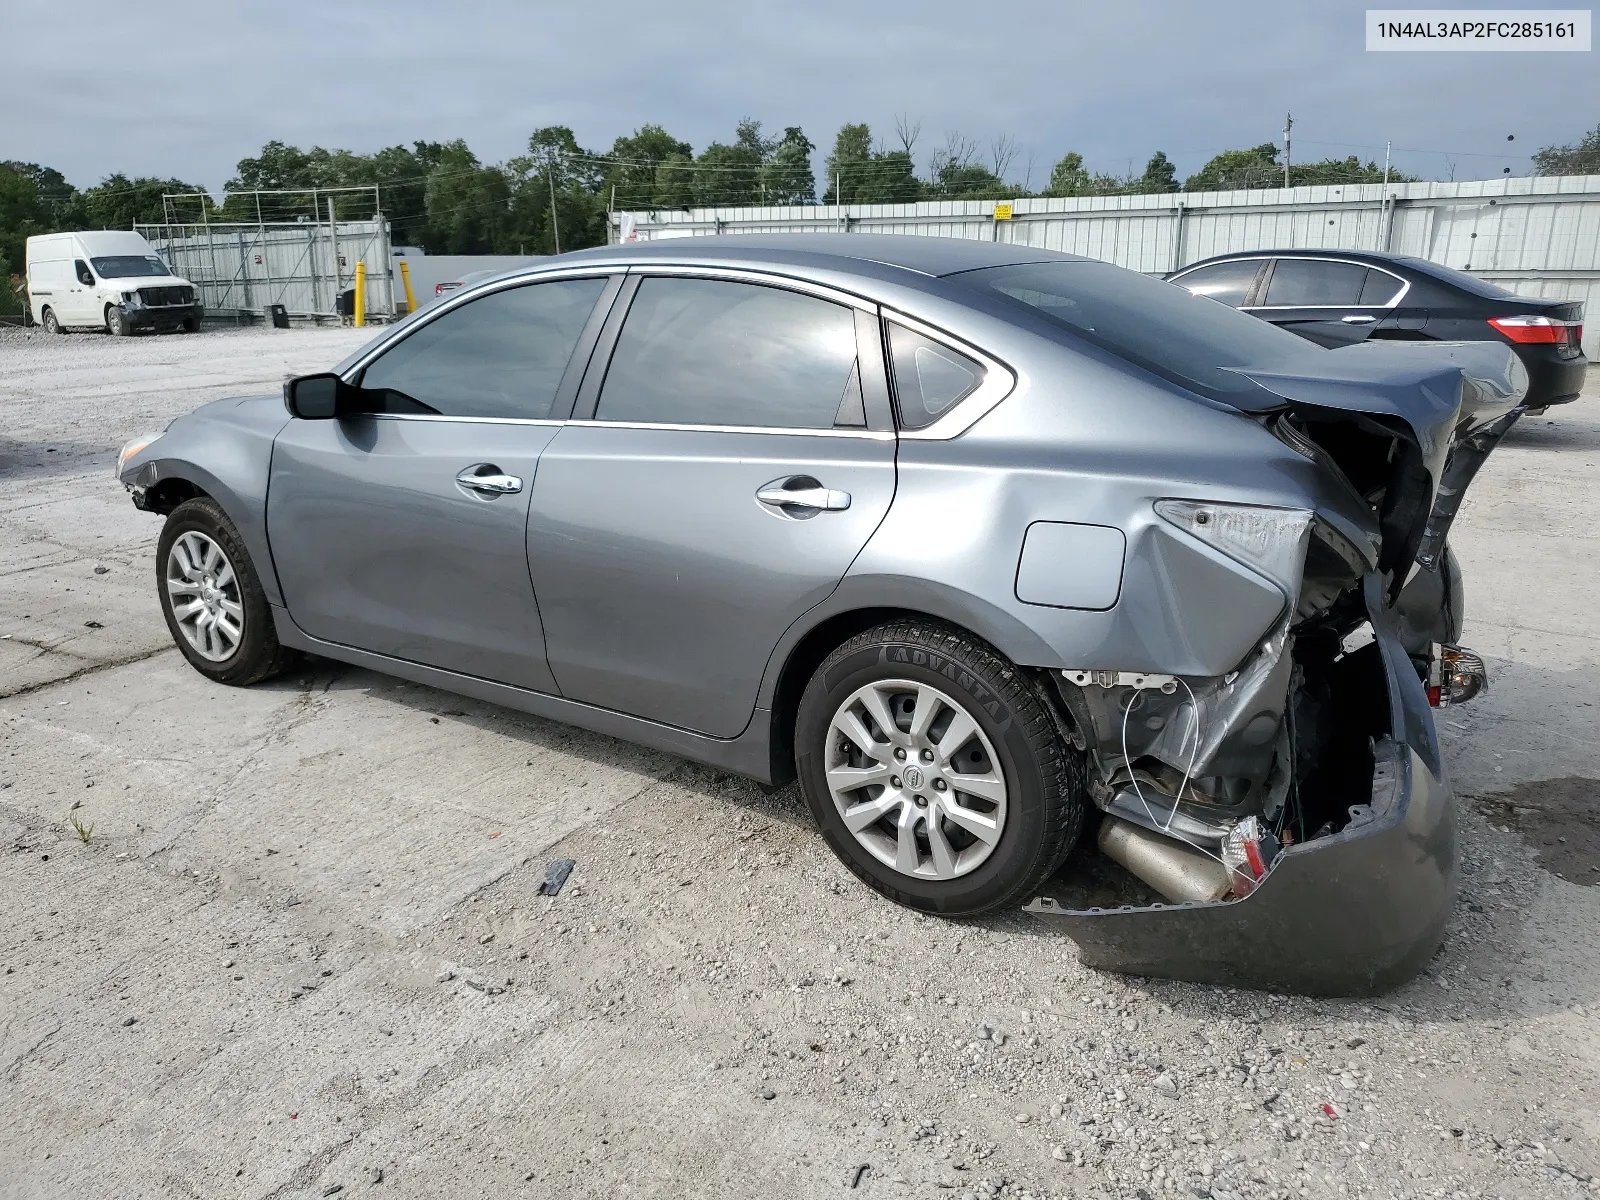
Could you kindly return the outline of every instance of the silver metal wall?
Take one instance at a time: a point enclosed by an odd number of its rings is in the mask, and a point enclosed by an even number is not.
[[[387,317],[395,312],[387,220],[246,224],[135,225],[135,230],[144,236],[177,274],[196,285],[209,314],[251,313],[260,316],[266,304],[283,304],[294,317],[333,317],[339,292],[354,287],[355,265],[365,262],[367,314]]]
[[[393,255],[392,262],[395,297],[404,304],[404,287],[399,275],[399,264],[402,258],[407,264],[414,294],[420,308],[436,300],[435,286],[441,282],[459,281],[465,274],[490,270],[505,270],[539,262],[544,256],[478,255],[425,255],[408,250],[405,255]]]
[[[1490,279],[1518,293],[1576,300],[1587,303],[1584,348],[1591,360],[1600,359],[1600,175],[1442,183],[1376,184],[1157,195],[1014,200],[1011,220],[996,220],[994,201],[945,201],[898,205],[699,209],[629,213],[640,240],[722,233],[843,231],[941,236],[1003,241],[1085,255],[1149,273],[1163,273],[1214,254],[1244,250],[1317,247],[1380,250],[1422,257]],[[616,240],[623,213],[613,215],[611,238]]]

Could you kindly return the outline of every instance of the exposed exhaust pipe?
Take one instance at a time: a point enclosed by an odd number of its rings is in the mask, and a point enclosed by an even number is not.
[[[1102,822],[1098,838],[1099,849],[1170,902],[1210,902],[1220,900],[1229,894],[1231,887],[1229,872],[1222,863],[1192,847],[1119,818],[1107,816]]]

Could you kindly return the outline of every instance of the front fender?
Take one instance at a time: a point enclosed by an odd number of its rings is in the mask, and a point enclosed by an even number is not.
[[[269,602],[283,605],[265,525],[266,499],[274,439],[289,420],[279,397],[217,401],[173,422],[165,433],[125,463],[119,480],[138,498],[165,481],[182,480],[214,499],[239,531]]]

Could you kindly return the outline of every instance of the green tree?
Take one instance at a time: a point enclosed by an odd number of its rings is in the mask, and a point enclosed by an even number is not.
[[[1532,156],[1535,173],[1541,175],[1567,175],[1600,174],[1600,124],[1572,145],[1544,147]]]
[[[983,165],[973,162],[963,163],[948,159],[935,165],[931,186],[927,189],[932,196],[939,198],[1001,198],[1018,194],[1022,190],[1006,183]]]
[[[692,206],[694,199],[694,161],[688,152],[668,154],[659,164],[655,173],[655,204],[660,207],[686,209]]]
[[[130,229],[134,223],[164,223],[168,218],[163,196],[200,193],[200,198],[186,200],[179,206],[184,219],[196,218],[201,207],[208,213],[215,211],[215,205],[200,186],[180,180],[143,177],[131,179],[120,173],[114,173],[82,193],[85,214],[89,225],[107,229]]]
[[[530,135],[527,155],[511,160],[506,169],[512,183],[511,218],[497,242],[501,253],[552,253],[558,245],[562,251],[602,244],[606,241],[606,205],[601,193],[609,164],[605,158],[580,148],[571,129],[562,125],[537,129]],[[552,191],[556,201],[553,209],[550,203]]]
[[[1343,159],[1329,159],[1292,164],[1290,173],[1292,185],[1329,185],[1353,183],[1382,183],[1385,178],[1385,169],[1374,161],[1362,163],[1353,155]],[[1418,178],[1391,167],[1386,175],[1389,182],[1415,182]]]
[[[1213,157],[1196,173],[1188,177],[1184,185],[1184,191],[1231,190],[1282,186],[1282,167],[1278,160],[1279,150],[1275,144],[1267,143],[1249,149],[1225,151]]]
[[[1069,151],[1054,166],[1044,195],[1052,197],[1071,197],[1091,194],[1091,176],[1085,167],[1081,154]]]
[[[0,161],[0,259],[4,260],[5,280],[0,282],[0,302],[10,311],[15,307],[9,285],[9,272],[23,273],[26,259],[26,239],[31,236],[80,227],[84,224],[82,196],[57,170],[32,163]]]
[[[844,202],[839,193],[845,198],[853,199],[863,180],[867,178],[873,155],[871,128],[864,124],[844,124],[837,132],[833,149],[825,161],[826,174],[824,203],[834,204]],[[852,175],[852,185],[848,189],[843,185],[842,176],[846,174]]]
[[[827,177],[823,203],[853,203],[858,204],[911,202],[921,198],[924,190],[922,182],[916,178],[913,160],[909,149],[888,150],[874,149],[870,127],[865,124],[845,124],[837,133],[833,151],[826,160]]]
[[[506,227],[511,195],[511,182],[505,169],[483,165],[461,139],[442,144],[437,161],[427,177],[424,188],[427,240],[426,251],[443,254],[494,253]]]
[[[1163,151],[1157,151],[1149,160],[1142,176],[1135,182],[1134,190],[1139,193],[1169,193],[1179,191],[1175,168]]]
[[[663,180],[660,173],[662,166],[670,161],[675,164],[690,161],[693,152],[690,144],[672,137],[664,127],[652,123],[637,128],[632,135],[615,139],[610,152],[604,187],[606,199],[618,209],[637,209],[672,205],[683,200],[683,189],[669,187],[671,198],[663,198]]]
[[[763,170],[776,145],[761,138],[760,122],[747,118],[739,121],[733,144],[713,143],[696,158],[693,187],[694,203],[702,207],[750,205],[762,203]]]
[[[792,205],[815,203],[816,193],[814,176],[811,164],[811,156],[815,148],[799,127],[787,127],[782,136],[773,147],[762,171],[762,190],[765,203]]]
[[[1226,151],[1216,156],[1185,181],[1184,191],[1228,190],[1283,187],[1284,173],[1277,146],[1269,143],[1245,150]],[[1383,182],[1385,169],[1373,161],[1362,163],[1354,155],[1341,159],[1328,159],[1291,164],[1290,182],[1293,186]],[[1387,174],[1390,182],[1415,182],[1416,177],[1391,168]]]

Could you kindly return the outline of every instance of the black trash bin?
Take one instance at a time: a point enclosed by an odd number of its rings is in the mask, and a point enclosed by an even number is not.
[[[281,304],[270,304],[265,307],[265,312],[273,327],[277,329],[289,329],[289,317],[285,306]]]
[[[336,312],[339,317],[348,319],[353,317],[355,309],[355,290],[351,288],[342,291],[337,298],[336,305]]]

